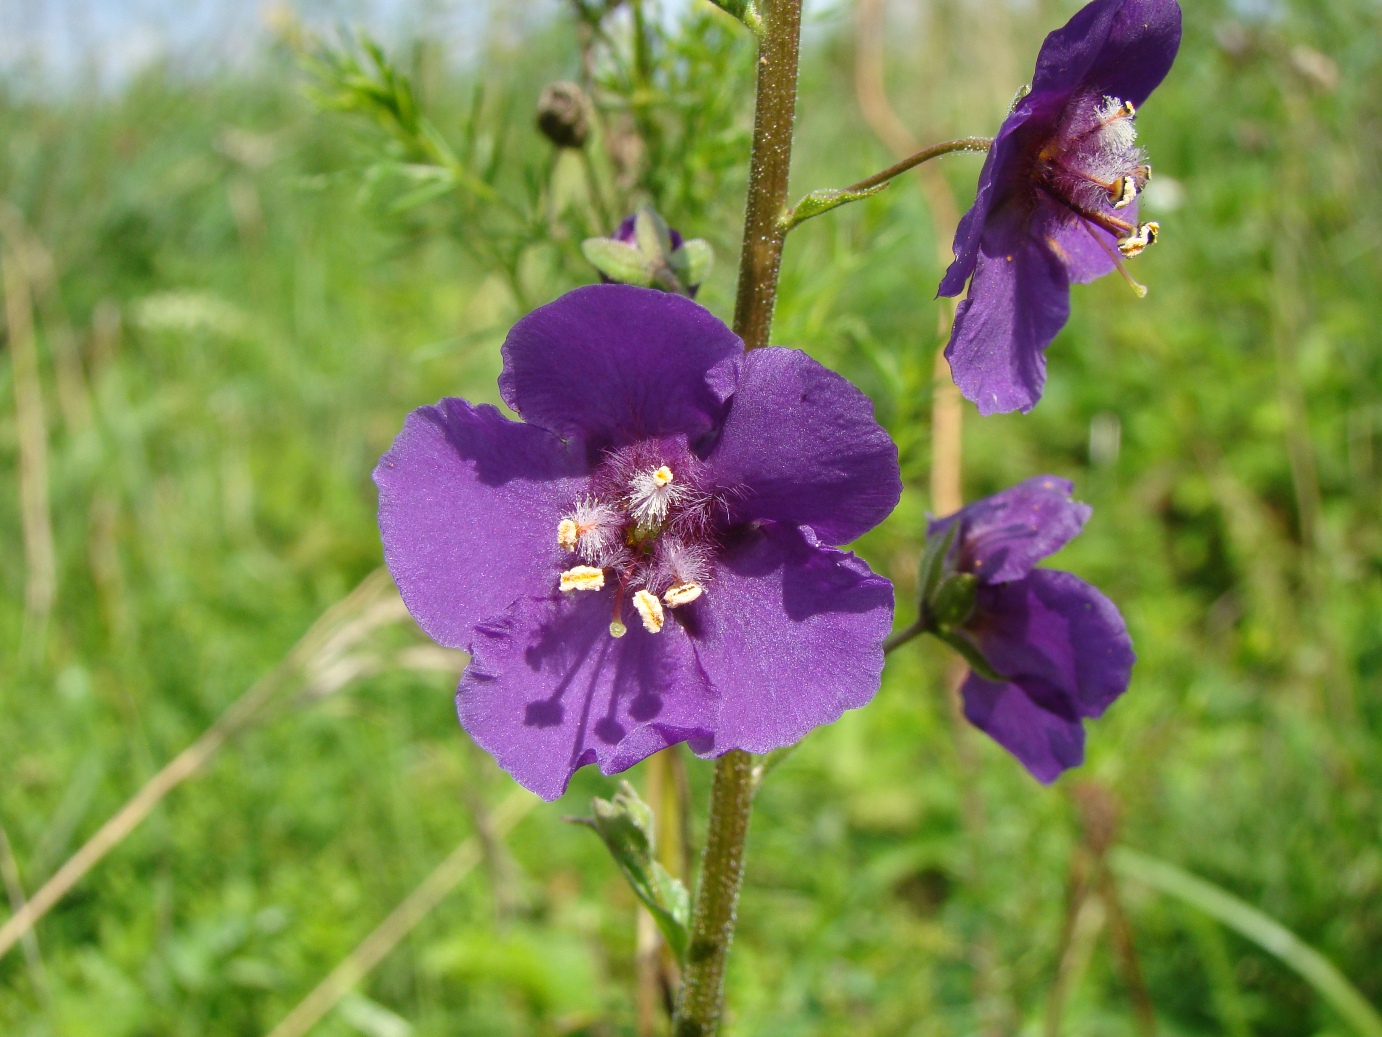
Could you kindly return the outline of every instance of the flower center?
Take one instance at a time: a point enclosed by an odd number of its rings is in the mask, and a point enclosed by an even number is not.
[[[722,511],[723,501],[709,490],[704,465],[679,442],[649,441],[609,452],[592,474],[586,494],[574,503],[558,524],[556,535],[558,547],[572,556],[572,564],[560,574],[559,589],[568,593],[602,590],[607,584],[615,591],[610,631],[617,638],[628,631],[622,616],[626,598],[649,633],[662,631],[668,610],[685,606],[704,595],[717,545],[715,533],[717,509]]]
[[[1118,254],[1109,253],[1121,271],[1120,258],[1132,258],[1156,241],[1160,226],[1154,222],[1133,223],[1118,214],[1131,206],[1152,175],[1142,150],[1136,145],[1135,110],[1131,103],[1107,96],[1100,100],[1088,99],[1073,103],[1057,132],[1037,156],[1031,173],[1038,187],[1083,220],[1115,236]],[[1105,240],[1095,235],[1100,244],[1107,248]]]

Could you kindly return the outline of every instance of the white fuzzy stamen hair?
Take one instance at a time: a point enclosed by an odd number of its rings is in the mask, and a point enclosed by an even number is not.
[[[652,471],[637,472],[630,481],[628,502],[629,510],[636,522],[642,527],[656,527],[665,522],[670,508],[684,496],[687,488],[676,481],[674,474],[669,467],[663,465]]]

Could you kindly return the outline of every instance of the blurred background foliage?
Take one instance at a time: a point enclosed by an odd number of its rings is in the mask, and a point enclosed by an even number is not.
[[[1147,1000],[1162,1034],[1293,1035],[1353,1032],[1305,982],[1256,944],[1132,879],[1068,919],[1067,890],[1110,839],[1180,866],[1253,904],[1332,960],[1374,1004],[1382,1003],[1382,534],[1378,508],[1382,414],[1382,11],[1373,0],[1194,0],[1178,66],[1138,119],[1158,175],[1144,201],[1164,236],[1133,268],[1152,291],[1141,303],[1114,277],[1074,291],[1074,318],[1052,348],[1048,392],[1033,415],[965,420],[964,485],[970,499],[1041,471],[1072,477],[1095,518],[1055,563],[1099,584],[1126,612],[1140,656],[1131,692],[1090,729],[1090,763],[1049,790],[955,718],[941,648],[916,644],[894,655],[875,703],[816,733],[764,783],[756,813],[729,994],[734,1035],[1142,1034]],[[0,220],[8,333],[0,366],[0,691],[0,859],[11,903],[36,889],[101,822],[287,653],[309,625],[381,563],[369,472],[411,408],[448,394],[497,403],[498,344],[518,315],[591,278],[578,244],[645,200],[720,257],[699,300],[729,318],[747,149],[753,54],[747,34],[702,0],[647,15],[642,53],[628,12],[586,3],[505,5],[523,15],[459,66],[424,33],[372,54],[368,38],[312,34],[283,9],[254,59],[208,72],[155,64],[116,90],[46,87],[13,75],[0,94]],[[258,723],[168,797],[0,965],[0,1033],[19,1035],[265,1034],[466,836],[511,785],[456,727],[451,697],[455,665],[385,608],[291,680]],[[373,1036],[634,1033],[634,902],[594,837],[562,821],[615,784],[587,769],[560,804],[535,809],[314,1032]],[[910,599],[928,499],[929,427],[944,221],[912,178],[806,226],[789,239],[775,341],[804,348],[864,386],[900,445],[907,488],[901,508],[858,549]],[[1079,6],[1071,0],[888,0],[881,69],[896,121],[922,143],[995,129],[1045,34]],[[815,13],[806,33],[794,193],[857,181],[893,159],[861,114],[858,84],[880,71],[847,2]],[[554,78],[583,82],[600,103],[589,154],[555,151],[533,126],[538,92]],[[969,204],[980,157],[941,162],[955,206]],[[709,766],[690,759],[693,814],[703,809]],[[1130,933],[1145,989],[1130,979],[1121,940]]]

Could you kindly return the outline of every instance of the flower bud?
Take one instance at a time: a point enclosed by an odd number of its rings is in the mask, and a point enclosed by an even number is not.
[[[587,100],[579,85],[571,82],[559,81],[549,84],[541,93],[537,108],[537,123],[540,130],[555,146],[563,148],[582,148],[588,135]]]

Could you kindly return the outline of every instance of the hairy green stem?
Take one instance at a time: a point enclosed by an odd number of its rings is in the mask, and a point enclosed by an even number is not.
[[[987,152],[993,143],[992,138],[972,136],[940,143],[922,150],[868,178],[843,189],[848,192],[858,192],[880,185],[921,164],[944,155],[956,152]]]
[[[745,842],[754,790],[752,757],[746,752],[734,749],[717,760],[711,797],[710,815],[681,988],[673,1028],[674,1037],[712,1037],[718,1030],[722,1007],[725,965],[735,926],[737,902],[743,875]]]
[[[755,118],[734,329],[749,349],[767,345],[772,322],[784,235],[778,218],[786,205],[796,98],[802,0],[766,0],[763,5],[757,80]],[[735,927],[737,903],[743,876],[745,843],[755,784],[752,756],[734,749],[717,760],[711,796],[709,824],[692,918],[687,956],[673,1026],[674,1037],[711,1037],[718,1032],[723,1000],[725,966]]]
[[[749,349],[767,345],[772,321],[785,231],[779,220],[787,201],[797,83],[801,0],[770,0],[762,5],[763,30],[759,54],[756,107],[742,251],[733,327]]]

